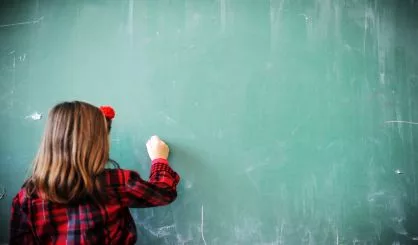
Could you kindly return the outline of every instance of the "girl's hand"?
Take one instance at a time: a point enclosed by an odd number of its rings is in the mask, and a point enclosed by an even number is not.
[[[146,145],[149,156],[152,161],[156,159],[166,159],[167,161],[169,154],[169,149],[168,145],[157,136],[153,135],[147,142]]]

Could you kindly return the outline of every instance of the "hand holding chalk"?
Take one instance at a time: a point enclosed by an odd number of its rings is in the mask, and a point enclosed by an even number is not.
[[[149,156],[152,161],[156,159],[168,159],[169,152],[169,148],[168,145],[157,136],[153,135],[147,142],[146,145]]]

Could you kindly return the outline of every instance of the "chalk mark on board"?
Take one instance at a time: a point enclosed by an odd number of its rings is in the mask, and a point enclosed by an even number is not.
[[[165,118],[167,122],[167,123],[171,124],[175,124],[178,122],[176,120],[171,117],[167,115],[166,114]]]
[[[418,125],[418,122],[406,121],[386,121],[383,123],[388,123],[386,124],[393,123],[391,124],[398,123],[402,123],[409,124]]]
[[[312,116],[313,112],[312,112],[310,113],[309,113],[306,119],[306,120],[299,122],[291,132],[291,134],[293,137],[296,133],[297,132],[299,131],[300,127],[308,121],[309,121],[309,120]]]
[[[297,15],[302,16],[306,19],[305,20],[307,24],[311,19],[311,17],[303,13],[301,13]]]
[[[132,47],[133,41],[133,25],[134,7],[134,1],[132,0],[130,0],[129,3],[128,24],[127,30],[130,37],[130,44]]]
[[[16,55],[14,54],[14,50],[13,53],[10,54],[13,55],[13,65],[12,66],[14,71],[16,67]]]
[[[283,243],[283,236],[284,226],[284,222],[282,221],[280,229],[279,239],[278,240],[278,244],[282,245]]]
[[[339,236],[338,227],[336,230],[336,245],[339,245]]]
[[[159,111],[161,112],[158,112],[158,116],[159,115],[165,119],[167,124],[172,124],[170,125],[177,124],[177,120],[173,119],[173,118],[166,114],[162,111]]]
[[[34,113],[25,117],[25,119],[31,119],[37,121],[35,120],[40,120],[42,118],[42,114],[38,113],[39,112],[34,112]]]
[[[206,240],[205,242],[204,231],[204,208],[202,204],[201,209],[201,237],[203,241],[204,245],[207,245]]]
[[[12,56],[11,61],[12,59],[11,67],[10,69],[12,77],[11,78],[11,87],[10,91],[8,91],[0,96],[0,100],[6,100],[7,98],[11,98],[6,101],[7,105],[8,105],[5,109],[5,111],[10,110],[14,107],[15,99],[13,99],[13,96],[15,92],[16,86],[16,57],[15,50],[11,50],[8,55]]]
[[[152,235],[158,238],[160,238],[165,237],[170,235],[173,230],[175,231],[176,227],[174,224],[166,226],[163,226],[156,229],[153,229],[150,225],[146,224],[142,225],[142,229],[143,228],[149,232]]]
[[[312,232],[308,229],[307,231],[306,229],[304,236],[303,235],[302,240],[304,243],[308,243],[306,244],[311,245],[312,243]]]
[[[118,138],[114,138],[116,139],[112,139],[111,142],[116,142],[116,144],[118,144],[122,141]]]
[[[257,184],[251,176],[251,175],[248,174],[248,172],[246,172],[246,175],[250,181],[250,183],[254,186],[255,190],[259,193],[261,193],[260,190],[259,186]]]
[[[188,189],[192,188],[193,184],[191,181],[187,180],[186,179],[184,186],[187,190]]]
[[[219,4],[220,4],[220,12],[219,10],[220,14],[221,26],[221,31],[224,32],[226,28],[227,11],[226,10],[226,2],[225,0],[221,0]]]
[[[364,29],[363,44],[363,55],[365,55],[366,49],[367,34],[368,28],[368,22],[367,9],[365,12],[364,25]]]
[[[366,51],[367,37],[367,33],[370,29],[370,23],[372,28],[373,27],[375,26],[375,15],[372,8],[368,7],[366,9],[365,7],[364,20],[364,26],[363,45],[363,53],[364,55]]]
[[[0,185],[0,200],[2,200],[6,195],[6,188],[4,186]]]
[[[291,135],[294,135],[299,129],[301,125],[302,124],[300,124],[296,125],[296,127],[291,131]]]
[[[14,23],[10,24],[6,24],[0,25],[0,28],[3,28],[16,26],[32,24],[36,24],[40,22],[44,19],[44,16],[43,16],[39,18],[34,20],[21,22]]]
[[[254,171],[256,169],[264,167],[270,165],[270,163],[265,162],[263,163],[258,164],[254,165],[251,165],[245,169],[245,173],[248,173]]]

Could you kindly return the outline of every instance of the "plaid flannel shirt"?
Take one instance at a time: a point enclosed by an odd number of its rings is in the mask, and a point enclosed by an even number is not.
[[[137,208],[161,206],[166,205],[175,200],[177,195],[176,187],[180,179],[179,175],[171,169],[165,159],[153,160],[149,181],[144,181],[137,172],[120,169],[106,169],[102,175],[104,179],[107,199],[106,203],[100,204],[88,202],[80,202],[76,204],[58,204],[36,197],[28,197],[23,187],[13,200],[12,207],[12,214],[10,224],[10,245],[19,244],[29,245],[38,244],[74,245],[83,244],[135,244],[137,239],[135,224],[128,208]]]

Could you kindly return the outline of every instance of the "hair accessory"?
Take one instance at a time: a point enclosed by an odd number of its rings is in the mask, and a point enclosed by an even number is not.
[[[106,118],[106,119],[111,120],[115,117],[115,110],[110,106],[100,106],[100,108],[99,108],[102,112]]]

